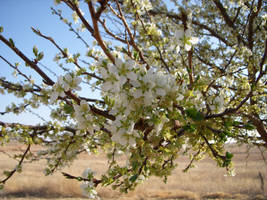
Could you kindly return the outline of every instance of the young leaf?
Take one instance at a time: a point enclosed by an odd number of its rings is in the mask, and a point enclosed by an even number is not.
[[[233,158],[233,154],[227,151],[226,154],[226,158],[230,160]]]
[[[12,47],[16,46],[15,45],[15,44],[12,38],[9,38],[9,41]]]
[[[5,171],[2,173],[6,176],[10,176],[11,172],[9,171]]]
[[[37,56],[37,60],[39,61],[44,57],[44,53],[42,52],[40,52]]]
[[[33,52],[36,57],[38,56],[38,50],[36,46],[33,47]]]
[[[72,106],[71,106],[67,104],[65,104],[64,107],[64,111],[68,114],[70,114],[74,111]]]
[[[254,130],[255,128],[253,124],[249,123],[248,123],[244,125],[244,128],[247,130]]]
[[[131,176],[129,180],[132,182],[135,182],[137,179],[139,175],[138,174],[134,174],[136,175]]]
[[[195,109],[197,108],[191,108],[189,109],[188,109],[185,111],[187,116],[196,121],[200,121],[204,120],[204,115],[200,112]]]

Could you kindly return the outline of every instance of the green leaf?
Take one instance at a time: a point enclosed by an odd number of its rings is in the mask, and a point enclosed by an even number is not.
[[[184,130],[192,133],[193,132],[196,130],[196,125],[194,124],[189,124],[185,126],[183,126],[183,128]]]
[[[89,57],[93,55],[93,49],[91,49],[87,52],[87,56],[89,56]]]
[[[139,58],[139,53],[136,51],[134,51],[133,56],[135,60],[138,60]]]
[[[247,130],[254,130],[255,128],[256,127],[252,124],[250,123],[248,123],[244,125],[244,128]]]
[[[61,3],[61,0],[55,0],[54,3],[56,6]]]
[[[225,136],[231,136],[229,137],[233,136],[233,133],[232,132],[228,130],[224,130],[223,133]]]
[[[238,126],[241,124],[241,123],[237,121],[235,121],[231,123],[233,124],[231,125]]]
[[[229,152],[226,152],[225,157],[223,160],[223,163],[220,165],[223,167],[228,167],[231,163],[231,159],[233,158],[233,154]]]
[[[4,189],[4,185],[2,184],[0,184],[0,190],[3,190]]]
[[[136,175],[131,176],[129,180],[132,182],[135,182],[137,179],[139,175],[138,174],[134,174]]]
[[[65,104],[63,110],[64,108],[65,113],[69,114],[73,113],[74,109],[73,111],[73,107],[67,104]]]
[[[36,46],[33,47],[33,52],[36,57],[37,57],[38,53],[38,50]]]
[[[223,142],[227,141],[227,136],[226,138],[227,134],[225,132],[221,132],[219,135],[220,141],[224,141]]]
[[[204,115],[200,112],[195,109],[197,108],[189,108],[191,109],[187,109],[185,112],[187,116],[196,121],[200,121],[204,120]]]
[[[226,154],[226,158],[230,160],[233,158],[233,154],[227,151]]]
[[[42,52],[40,52],[37,56],[37,60],[39,61],[44,57],[44,53]]]
[[[2,33],[4,29],[3,28],[1,25],[0,29],[0,33]]]
[[[122,49],[122,53],[128,53],[128,52],[123,46]]]
[[[197,112],[195,117],[194,120],[199,121],[203,121],[204,120],[204,116],[201,112]]]
[[[166,185],[167,184],[167,180],[168,178],[165,174],[163,181]]]
[[[139,167],[140,163],[135,161],[132,163],[133,170],[137,169]]]
[[[19,173],[23,172],[22,171],[22,167],[23,166],[19,165],[16,167],[16,171]]]
[[[15,45],[15,44],[12,38],[9,38],[9,41],[12,47],[16,46]]]
[[[2,173],[6,176],[10,176],[11,172],[9,171],[5,171]]]

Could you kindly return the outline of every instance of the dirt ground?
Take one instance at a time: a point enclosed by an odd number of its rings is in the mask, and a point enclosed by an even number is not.
[[[182,172],[187,165],[189,160],[185,157],[181,157],[176,161],[178,166],[168,180],[167,184],[164,184],[160,178],[153,177],[136,188],[136,190],[122,195],[118,191],[114,191],[109,188],[98,188],[98,194],[104,200],[166,200],[164,199],[173,200],[217,200],[221,199],[226,200],[237,199],[252,200],[267,200],[267,164],[265,163],[261,152],[256,148],[250,149],[249,154],[246,147],[229,146],[229,151],[234,153],[234,162],[237,175],[233,177],[225,176],[226,172],[225,169],[218,168],[215,162],[208,158],[206,158],[199,162],[197,166],[186,173]],[[71,180],[67,180],[58,172],[52,176],[43,176],[45,161],[24,164],[23,172],[14,176],[6,185],[5,190],[0,193],[0,199],[7,199],[24,200],[28,199],[41,200],[59,200],[84,199],[78,182]],[[106,170],[106,159],[104,155],[92,155],[82,154],[73,164],[73,165],[62,170],[63,171],[79,176],[85,168],[90,167],[99,175]],[[12,168],[16,165],[16,161],[10,159],[9,156],[15,153],[20,149],[22,150],[26,147],[20,146],[13,145],[5,147],[0,147],[0,174],[4,171]],[[259,177],[259,172],[263,176],[264,186],[263,191],[261,180]],[[267,159],[267,153],[263,153],[263,154]],[[37,151],[38,147],[32,150]],[[4,177],[0,175],[1,180]]]

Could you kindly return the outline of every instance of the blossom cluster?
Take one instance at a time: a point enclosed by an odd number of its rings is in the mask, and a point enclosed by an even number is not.
[[[50,98],[51,102],[52,103],[56,101],[58,97],[63,97],[65,96],[65,92],[72,90],[75,90],[80,91],[81,89],[82,88],[78,85],[82,82],[82,79],[76,75],[71,73],[69,73],[64,76],[59,76],[57,81],[53,86],[53,87]]]
[[[134,4],[135,10],[136,12],[140,14],[144,14],[145,13],[153,8],[151,2],[148,0],[125,0],[123,3],[125,4],[123,5],[132,9],[132,8]]]
[[[192,29],[190,28],[186,29],[186,30],[178,28],[175,32],[174,35],[174,40],[177,45],[176,47],[176,51],[179,52],[181,46],[184,46],[184,48],[186,51],[190,51],[193,45],[197,44],[198,42],[198,38],[193,36],[192,35]]]
[[[107,97],[116,100],[109,113],[116,116],[116,120],[107,125],[107,127],[112,133],[112,140],[124,146],[128,143],[131,147],[135,145],[135,138],[139,137],[138,132],[134,129],[135,119],[137,119],[141,116],[144,116],[148,119],[152,119],[152,115],[157,115],[156,110],[162,101],[168,101],[175,97],[179,88],[176,80],[175,75],[167,73],[158,69],[155,67],[150,67],[148,70],[145,65],[141,65],[130,59],[126,59],[125,62],[120,58],[116,58],[115,65],[104,61],[97,63],[102,66],[99,68],[99,72],[105,81],[101,86],[103,98]],[[147,111],[153,109],[156,111],[152,112]]]
[[[94,130],[99,130],[99,127],[94,122],[94,118],[91,112],[91,110],[88,103],[86,101],[82,100],[80,103],[80,105],[75,104],[74,107],[75,115],[75,119],[76,119],[78,124],[77,125],[79,130],[85,130],[91,132],[89,133],[93,133]]]
[[[99,199],[99,198],[95,189],[94,184],[92,178],[93,180],[94,172],[89,168],[87,168],[87,170],[86,168],[82,174],[82,178],[87,179],[87,180],[82,183],[84,184],[81,184],[80,188],[82,189],[83,193],[83,195],[91,199]]]

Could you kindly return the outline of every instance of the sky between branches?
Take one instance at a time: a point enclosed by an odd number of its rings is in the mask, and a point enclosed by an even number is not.
[[[44,58],[41,63],[58,74],[62,73],[62,71],[53,60],[54,56],[58,52],[52,44],[36,35],[32,32],[31,27],[38,29],[47,36],[51,36],[62,48],[68,48],[72,54],[80,52],[82,55],[86,53],[86,48],[75,36],[72,32],[68,31],[68,27],[61,21],[60,21],[58,16],[52,14],[51,7],[62,10],[62,15],[70,20],[72,12],[65,6],[60,5],[55,7],[53,1],[41,0],[29,0],[25,1],[15,0],[2,0],[0,8],[0,24],[4,29],[3,35],[4,35],[8,38],[12,38],[18,48],[30,58],[34,59],[34,55],[32,51],[34,45],[36,45],[39,51],[44,51]],[[32,124],[41,123],[44,121],[29,112],[18,116],[11,113],[11,114],[0,115],[0,120],[7,122],[18,122],[26,124]],[[27,74],[31,74],[36,79],[38,79],[38,75],[32,70],[25,67],[24,62],[20,59],[4,44],[0,42],[0,55],[13,64],[17,62],[21,63],[20,68],[22,71],[26,70]],[[0,77],[7,77],[9,80],[18,81],[11,75],[14,70],[0,58]],[[5,107],[11,103],[11,102],[18,103],[18,99],[12,95],[0,95],[0,112],[5,111]],[[33,111],[48,119],[50,113],[46,106]],[[56,81],[57,77],[56,77],[45,69],[45,67],[41,65],[43,69],[52,79]],[[91,42],[90,33],[85,32],[81,35]],[[87,15],[85,8],[85,15]]]

